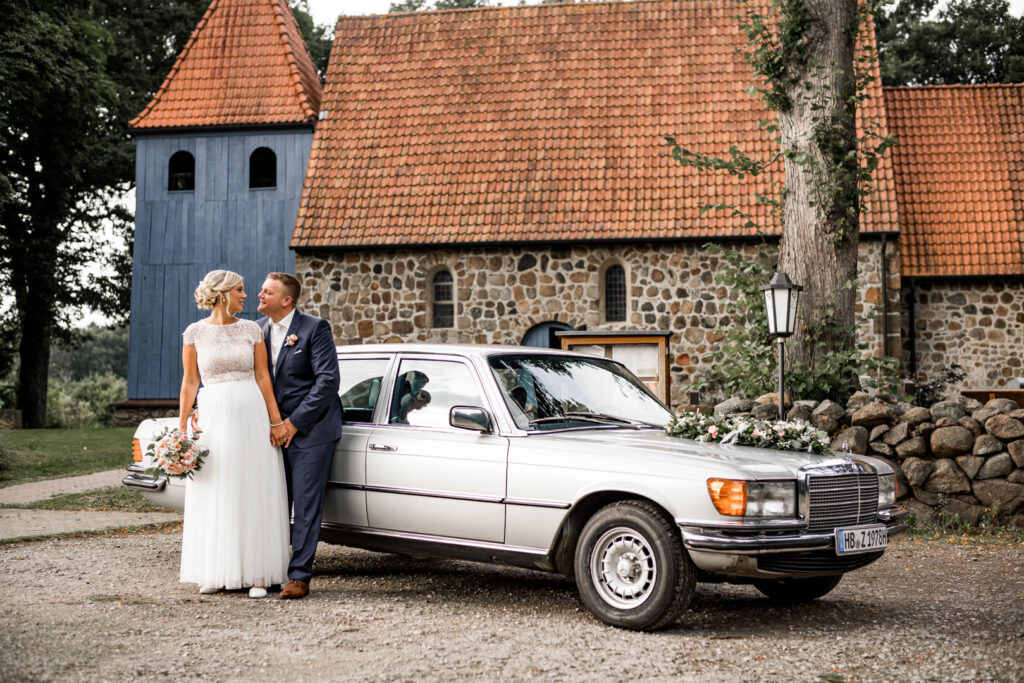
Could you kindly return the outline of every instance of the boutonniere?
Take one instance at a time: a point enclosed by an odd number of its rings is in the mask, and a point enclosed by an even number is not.
[[[285,346],[294,346],[298,340],[298,336],[294,334],[287,336],[285,342]]]

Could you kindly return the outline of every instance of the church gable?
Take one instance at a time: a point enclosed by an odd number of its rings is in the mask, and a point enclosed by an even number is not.
[[[269,124],[309,123],[316,121],[322,95],[320,81],[293,16],[284,0],[214,0],[209,7],[165,80],[151,102],[131,124],[137,132],[203,126],[245,126]]]

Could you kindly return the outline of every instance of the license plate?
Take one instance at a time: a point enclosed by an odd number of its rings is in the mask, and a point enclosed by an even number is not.
[[[886,548],[888,544],[887,530],[884,525],[868,525],[863,526],[835,529],[836,555],[846,555],[874,551]]]

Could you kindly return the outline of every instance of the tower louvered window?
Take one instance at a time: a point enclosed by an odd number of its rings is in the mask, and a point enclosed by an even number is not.
[[[195,160],[192,154],[183,150],[174,153],[170,158],[168,166],[169,176],[168,191],[194,191],[195,187]]]

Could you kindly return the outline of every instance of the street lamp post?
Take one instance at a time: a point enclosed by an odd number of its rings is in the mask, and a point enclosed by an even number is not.
[[[768,285],[759,288],[764,293],[770,336],[778,341],[778,395],[779,419],[784,421],[784,340],[794,333],[799,296],[802,286],[792,283],[785,273],[777,272]]]

